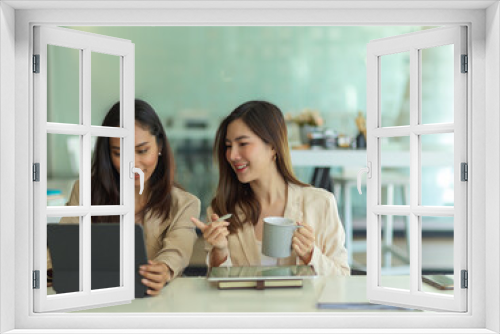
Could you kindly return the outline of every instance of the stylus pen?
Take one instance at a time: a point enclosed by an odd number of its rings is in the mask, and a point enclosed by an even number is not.
[[[233,215],[231,214],[227,214],[219,218],[215,221],[214,222],[219,222],[223,221],[230,218]],[[211,225],[209,224],[214,223],[212,222],[207,222],[206,225]]]

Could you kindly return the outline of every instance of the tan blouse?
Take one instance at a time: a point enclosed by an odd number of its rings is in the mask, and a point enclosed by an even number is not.
[[[192,194],[175,187],[172,190],[172,206],[168,220],[162,220],[157,217],[152,217],[150,213],[146,214],[143,220],[143,228],[148,259],[165,263],[173,272],[173,278],[179,275],[189,263],[193,251],[193,247],[197,237],[194,224],[190,220],[191,217],[199,217],[200,213],[200,200]],[[75,181],[69,201],[66,205],[79,205],[79,181]],[[60,223],[69,224],[79,224],[78,217],[66,217],[61,219]],[[47,269],[52,268],[49,252],[47,260]]]
[[[313,227],[315,232],[315,244],[312,258],[310,263],[319,275],[350,275],[350,269],[347,259],[347,252],[345,248],[345,233],[337,211],[337,204],[333,194],[322,189],[288,184],[288,197],[285,209],[284,217],[301,222],[305,222]],[[257,266],[261,264],[261,253],[258,247],[253,225],[249,221],[237,232],[228,236],[229,257],[221,266]],[[304,264],[293,250],[290,257],[278,259],[278,265],[285,265]],[[211,245],[206,242],[206,249],[209,253],[207,259],[210,258]],[[207,211],[207,217],[211,217],[212,210],[210,206]]]

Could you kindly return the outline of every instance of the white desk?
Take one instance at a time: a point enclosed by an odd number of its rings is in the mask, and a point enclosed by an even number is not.
[[[305,280],[302,288],[269,289],[263,290],[248,289],[234,290],[218,290],[216,286],[209,283],[204,277],[194,278],[177,278],[163,289],[159,296],[136,299],[128,304],[98,308],[81,312],[96,312],[100,313],[119,312],[147,312],[151,313],[164,312],[293,312],[342,312],[347,310],[320,310],[315,306],[327,279],[333,284],[338,292],[333,298],[335,302],[366,302],[366,276],[351,276],[349,277],[320,277],[309,280]],[[385,277],[393,282],[390,286],[397,286],[397,282],[402,280],[400,276]],[[430,286],[425,285],[425,289],[429,291],[439,291]],[[382,311],[368,308],[360,311]]]
[[[291,158],[293,166],[302,167],[327,167],[338,166],[346,168],[350,167],[358,169],[366,166],[367,158],[366,150],[358,149],[342,149],[338,148],[330,150],[319,149],[311,150],[291,150]],[[410,151],[394,150],[382,151],[381,160],[383,163],[383,167],[409,167],[410,155]],[[446,167],[453,166],[453,153],[438,151],[422,151],[422,161],[425,166],[444,166]]]
[[[293,166],[302,167],[327,167],[338,166],[345,167],[362,168],[366,166],[366,158],[367,160],[366,150],[342,149],[324,150],[318,149],[316,150],[291,150],[291,158]]]

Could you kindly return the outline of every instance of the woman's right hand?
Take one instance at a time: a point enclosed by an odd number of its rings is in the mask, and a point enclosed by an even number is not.
[[[202,233],[205,240],[211,245],[219,251],[223,251],[227,250],[228,244],[227,236],[229,235],[229,231],[226,226],[229,226],[229,222],[224,221],[218,222],[219,216],[215,214],[212,214],[211,219],[212,223],[206,224],[197,219],[193,217],[191,219],[198,229],[199,228]]]

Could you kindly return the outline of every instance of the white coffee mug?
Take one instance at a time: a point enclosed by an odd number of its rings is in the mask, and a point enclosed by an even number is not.
[[[264,223],[263,229],[262,252],[263,254],[270,257],[281,258],[287,257],[291,255],[291,251],[292,239],[295,229],[301,226],[295,224],[295,223],[292,219],[281,217],[267,217],[263,219]]]

